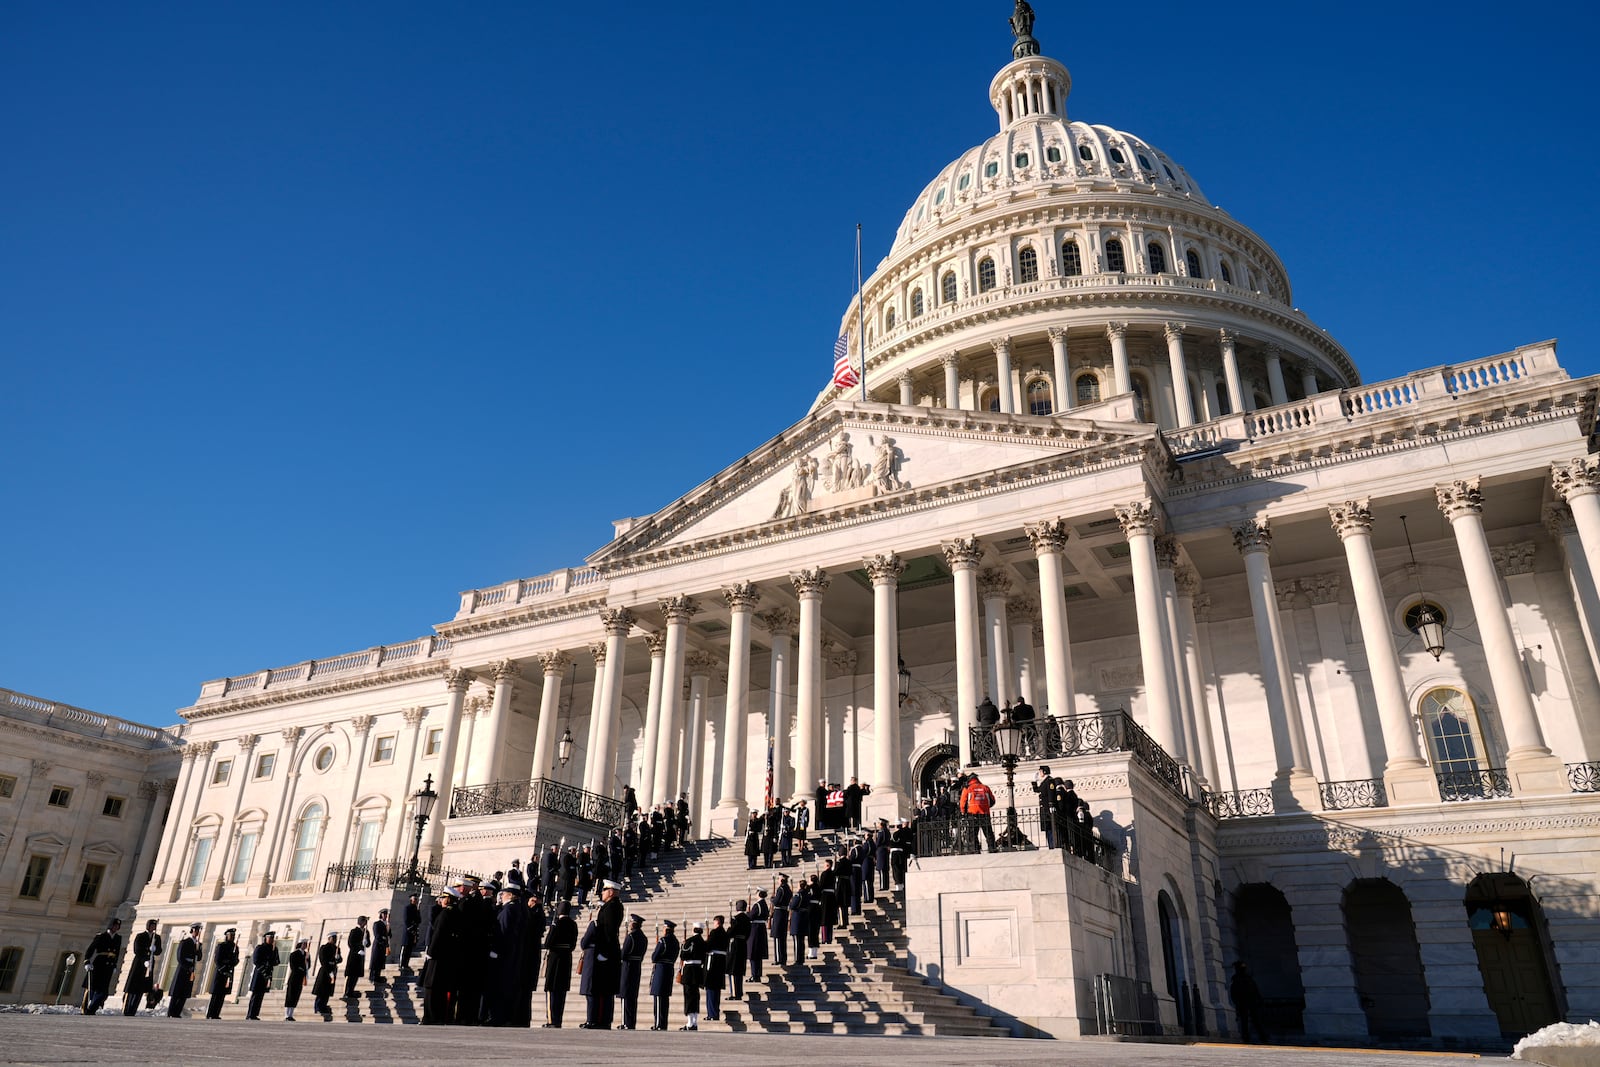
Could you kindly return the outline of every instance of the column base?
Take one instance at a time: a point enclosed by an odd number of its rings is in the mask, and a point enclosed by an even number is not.
[[[1431,767],[1424,765],[1397,768],[1386,770],[1382,777],[1389,805],[1393,807],[1424,804],[1438,804],[1440,800],[1437,775]]]
[[[1547,751],[1507,755],[1506,770],[1513,796],[1566,794],[1571,791],[1565,766],[1560,759]]]
[[[1275,813],[1282,814],[1299,811],[1308,812],[1320,812],[1322,808],[1320,789],[1314,775],[1304,770],[1279,771],[1271,784]]]
[[[887,819],[891,826],[896,825],[900,819],[906,817],[910,810],[910,802],[908,797],[897,789],[882,787],[874,787],[873,791],[863,798],[863,824],[868,825],[875,825],[878,818]]]
[[[708,829],[711,836],[721,836],[731,840],[742,840],[749,823],[749,814],[746,804],[742,801],[723,799],[708,815]]]

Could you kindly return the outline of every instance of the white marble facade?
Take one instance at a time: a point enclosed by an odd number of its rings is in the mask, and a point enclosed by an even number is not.
[[[1106,800],[1101,832],[1126,836],[1134,819],[1161,820],[1160,846],[1123,872],[1144,915],[1109,942],[1074,942],[1079,964],[1151,981],[1169,1026],[1178,1019],[1164,978],[1156,886],[1182,918],[1181,963],[1212,1031],[1229,1027],[1225,978],[1265,891],[1280,893],[1298,948],[1262,964],[1307,1033],[1423,1033],[1439,1042],[1495,1029],[1469,889],[1490,874],[1527,926],[1553,1012],[1579,1019],[1599,1011],[1595,763],[1600,757],[1600,472],[1588,454],[1599,379],[1570,377],[1549,341],[1365,384],[1346,351],[1295,307],[1286,268],[1259,237],[1209,203],[1184,168],[1135,136],[1066,119],[1067,69],[1025,49],[990,86],[1001,132],[953,161],[915,200],[887,257],[840,319],[853,351],[865,348],[865,388],[827,388],[796,423],[656,514],[623,520],[583,564],[464,593],[455,616],[421,639],[206,683],[190,708],[173,807],[139,910],[175,928],[190,922],[313,931],[359,909],[323,884],[329,865],[409,859],[412,795],[428,776],[439,790],[545,777],[611,797],[631,783],[644,804],[688,793],[700,833],[728,834],[763,793],[770,736],[780,795],[808,794],[817,779],[871,782],[871,814],[905,815],[940,761],[966,762],[977,703],[1025,696],[1046,715],[1126,709],[1185,770],[1188,808]],[[1370,900],[1381,920],[1411,927],[1426,1000],[1413,1012],[1376,1010],[1369,949],[1343,916]],[[427,829],[422,858],[477,863],[469,819],[436,818]],[[1432,656],[1408,623],[1423,600],[1444,612],[1444,650]],[[900,701],[901,658],[912,682]]]

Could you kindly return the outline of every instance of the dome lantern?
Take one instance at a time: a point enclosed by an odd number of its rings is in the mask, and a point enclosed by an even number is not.
[[[1071,86],[1070,74],[1062,64],[1041,55],[1039,43],[1031,34],[1035,14],[1026,0],[1018,0],[1010,24],[1014,36],[1013,61],[1001,70],[991,83],[990,98],[999,118],[1002,131],[1021,121],[1046,117],[1065,119],[1065,101]]]

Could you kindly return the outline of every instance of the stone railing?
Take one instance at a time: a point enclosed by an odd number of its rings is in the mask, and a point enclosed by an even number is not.
[[[444,657],[450,649],[450,641],[443,636],[429,635],[392,646],[378,646],[322,660],[307,660],[298,664],[209,681],[202,685],[200,701],[322,681],[332,677],[372,672],[409,663]]]
[[[134,746],[152,748],[178,742],[178,737],[166,731],[69,705],[6,689],[0,689],[0,711],[13,718],[50,726],[83,736],[110,739]]]
[[[488,611],[501,610],[521,604],[548,599],[555,599],[604,586],[605,578],[592,567],[569,568],[532,578],[518,579],[497,585],[463,592],[457,619]]]
[[[1579,793],[1600,792],[1600,761],[1588,761],[1590,762],[1568,764],[1566,768],[1570,787],[1573,792]]]
[[[1389,806],[1383,779],[1374,779],[1325,782],[1319,785],[1323,811],[1380,808]]]
[[[1189,799],[1183,767],[1161,748],[1127,712],[1118,709],[1094,714],[1063,717],[1049,717],[1017,724],[1023,731],[1020,752],[1020,760],[1044,760],[1116,752],[1129,752],[1154,776],[1180,797]],[[970,727],[969,739],[973,761],[979,765],[996,766],[1001,762],[994,740],[992,726]]]
[[[451,819],[529,811],[550,812],[605,827],[620,826],[625,811],[621,801],[548,779],[541,778],[532,780],[510,780],[453,788],[449,812]]]
[[[1452,771],[1442,772],[1437,775],[1442,802],[1451,802],[1481,799],[1504,798],[1513,796],[1508,773],[1504,768],[1488,768],[1470,771]]]

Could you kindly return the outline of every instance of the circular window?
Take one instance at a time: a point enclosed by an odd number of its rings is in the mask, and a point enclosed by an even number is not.
[[[1059,148],[1055,147],[1049,147],[1046,151],[1047,162],[1056,163],[1061,161],[1061,152]]]
[[[1407,629],[1414,633],[1418,631],[1421,625],[1421,619],[1424,608],[1431,609],[1440,624],[1448,629],[1448,617],[1444,609],[1436,603],[1429,601],[1419,601],[1406,610],[1403,621]]]
[[[1017,153],[1014,158],[1014,165],[1018,168],[1027,168],[1030,164],[1030,156],[1026,153]]]
[[[332,745],[326,745],[319,749],[314,756],[314,767],[318,772],[326,771],[333,765],[335,753]]]
[[[958,191],[964,191],[969,188],[971,181],[971,173],[967,172],[962,174],[958,182]]]

